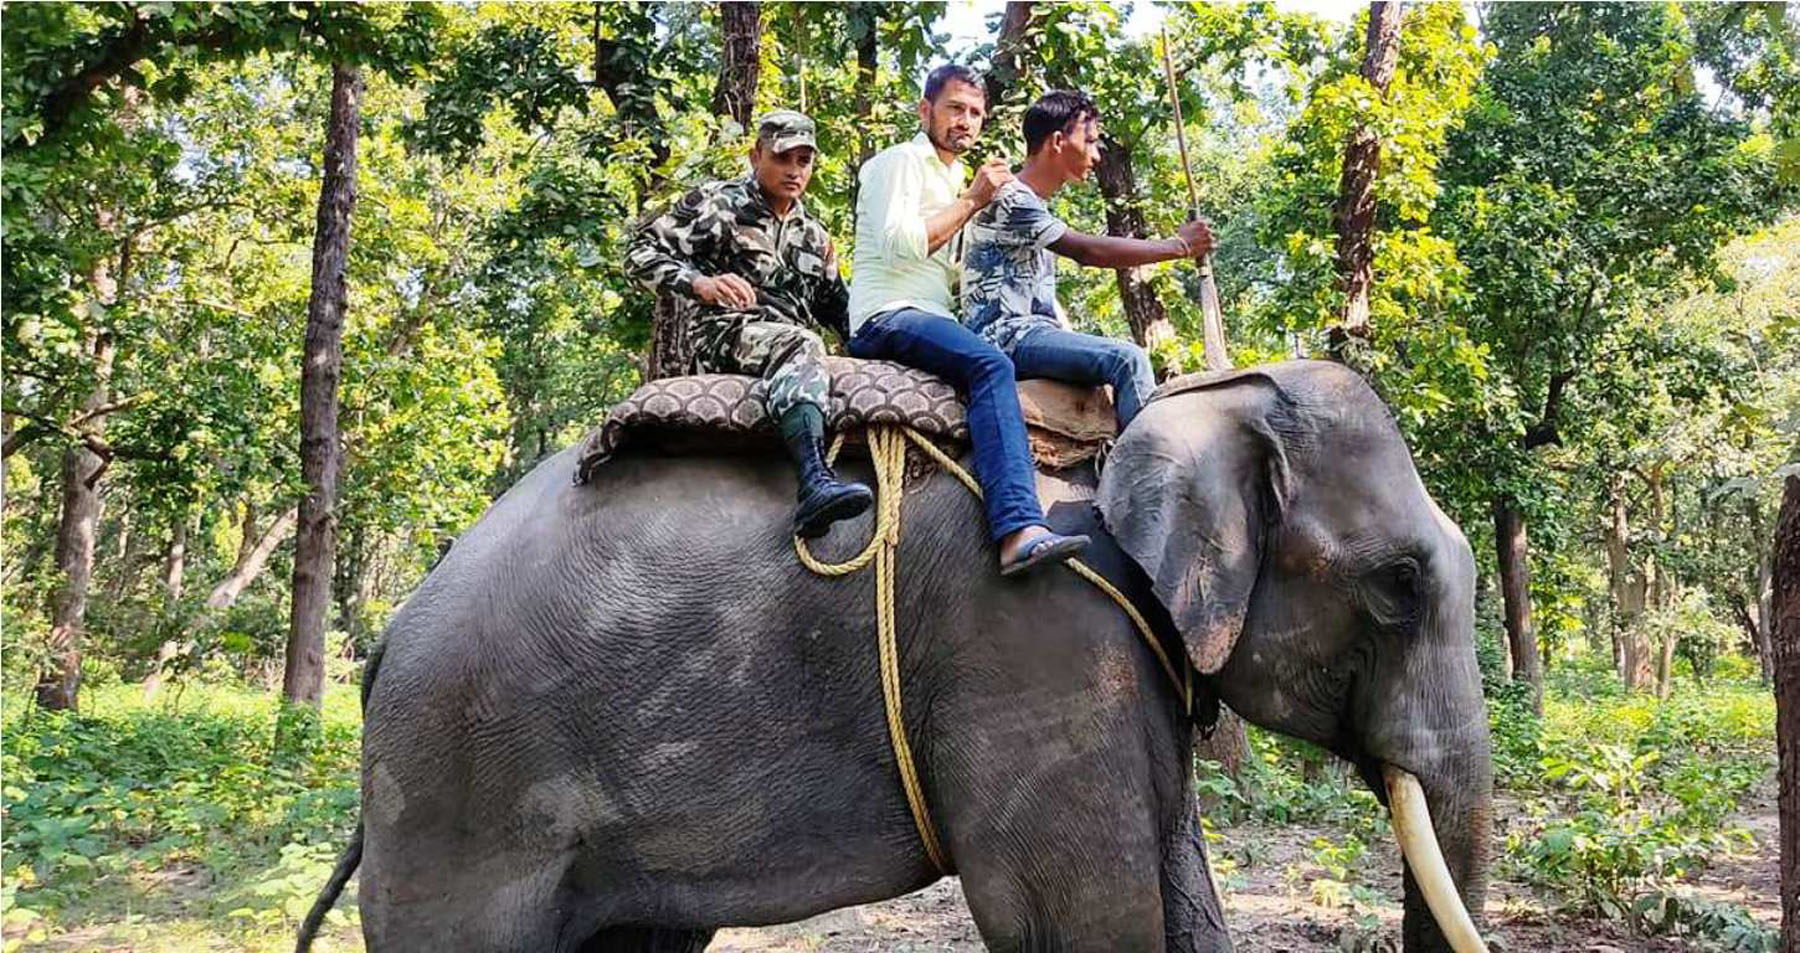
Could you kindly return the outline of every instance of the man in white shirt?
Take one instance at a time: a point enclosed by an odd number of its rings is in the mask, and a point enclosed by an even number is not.
[[[946,65],[931,73],[918,108],[922,130],[914,139],[879,152],[862,166],[849,316],[851,332],[847,350],[857,358],[893,360],[943,377],[965,393],[977,477],[982,485],[990,535],[998,546],[1002,574],[1009,575],[1072,556],[1090,542],[1086,536],[1057,535],[1045,525],[1011,360],[994,345],[963,326],[954,316],[952,286],[957,274],[954,239],[968,219],[991,201],[997,188],[1013,178],[1001,158],[983,164],[966,190],[962,185],[965,170],[958,157],[972,146],[986,117],[986,92],[980,77],[966,66]]]

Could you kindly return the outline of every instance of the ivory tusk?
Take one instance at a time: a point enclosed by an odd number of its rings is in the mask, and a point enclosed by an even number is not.
[[[1458,893],[1438,844],[1422,787],[1416,776],[1391,765],[1384,765],[1383,770],[1395,832],[1401,851],[1412,870],[1414,881],[1422,893],[1428,908],[1454,953],[1487,953],[1487,949]]]

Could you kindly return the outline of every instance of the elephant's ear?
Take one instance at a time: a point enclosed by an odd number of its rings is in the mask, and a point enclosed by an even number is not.
[[[1226,661],[1239,637],[1261,565],[1267,531],[1286,505],[1289,478],[1283,439],[1271,420],[1272,404],[1285,400],[1265,377],[1247,375],[1219,382],[1218,386],[1155,400],[1128,427],[1109,456],[1095,499],[1105,526],[1118,543],[1149,577],[1155,594],[1179,630],[1192,663],[1203,674],[1215,673]]]

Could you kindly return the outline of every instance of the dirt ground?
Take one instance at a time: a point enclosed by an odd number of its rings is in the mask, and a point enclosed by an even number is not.
[[[1224,888],[1229,926],[1240,953],[1389,953],[1397,949],[1401,891],[1399,858],[1389,838],[1376,838],[1362,857],[1332,857],[1330,847],[1346,841],[1343,829],[1302,825],[1266,826],[1247,824],[1224,829],[1211,854]],[[975,953],[984,949],[966,909],[958,881],[952,878],[892,901],[838,910],[798,923],[769,928],[721,930],[708,953]],[[237,940],[183,908],[200,905],[198,882],[187,889],[177,871],[150,891],[161,901],[70,929],[36,943],[8,929],[6,949],[54,951],[58,953],[225,953],[229,951],[265,953],[291,949],[291,928]],[[1700,953],[1720,949],[1697,940],[1635,937],[1623,924],[1569,916],[1525,886],[1505,879],[1505,863],[1498,864],[1486,909],[1492,953]],[[1770,929],[1779,925],[1778,828],[1773,777],[1746,802],[1733,823],[1751,831],[1754,845],[1742,854],[1722,858],[1690,879],[1685,891],[1708,900],[1742,906]],[[363,948],[357,928],[346,921],[329,926],[315,949],[322,953],[355,953]],[[1496,838],[1505,838],[1510,804],[1499,803]],[[1335,863],[1345,884],[1330,881],[1324,862]]]
[[[1274,827],[1242,825],[1225,830],[1213,853],[1226,889],[1227,916],[1237,948],[1245,953],[1376,953],[1397,949],[1401,890],[1399,856],[1389,840],[1371,846],[1353,878],[1361,888],[1352,899],[1314,882],[1328,875],[1316,860],[1315,837],[1341,842],[1341,831],[1297,825]],[[958,882],[952,878],[892,901],[838,910],[803,922],[778,927],[721,931],[708,953],[970,953],[984,949],[966,909]],[[1638,937],[1620,923],[1564,916],[1527,887],[1496,876],[1489,893],[1487,933],[1493,953],[1674,953],[1715,949],[1695,940]],[[1778,830],[1773,780],[1745,804],[1736,822],[1751,831],[1755,845],[1743,855],[1724,858],[1693,878],[1688,889],[1695,895],[1744,907],[1771,929],[1779,925]]]

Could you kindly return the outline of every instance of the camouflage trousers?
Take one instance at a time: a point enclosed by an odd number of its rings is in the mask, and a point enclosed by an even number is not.
[[[748,321],[739,326],[736,334],[729,337],[729,347],[702,348],[696,359],[702,372],[747,374],[759,376],[765,381],[764,407],[772,421],[779,421],[791,408],[809,403],[829,418],[829,377],[824,364],[825,346],[818,334],[798,325],[769,321]]]

